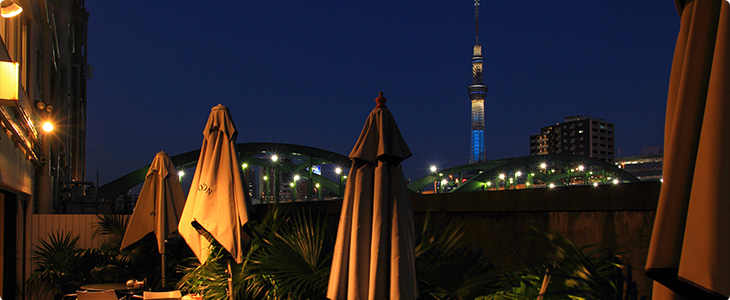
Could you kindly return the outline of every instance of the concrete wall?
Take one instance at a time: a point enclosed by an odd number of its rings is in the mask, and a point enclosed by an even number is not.
[[[573,241],[578,247],[592,245],[602,248],[610,249],[621,256],[623,260],[631,264],[634,278],[642,295],[651,295],[651,280],[643,274],[660,187],[660,182],[642,182],[629,184],[595,186],[579,186],[545,189],[417,195],[412,196],[414,215],[417,222],[429,213],[432,218],[460,221],[467,230],[466,238],[474,249],[483,251],[493,262],[505,269],[520,269],[526,266],[523,257],[535,262],[548,255],[536,239],[531,238],[527,225],[531,224],[561,233]],[[294,205],[305,205],[313,210],[332,214],[335,220],[340,211],[341,201],[324,202],[296,203]],[[266,208],[257,205],[259,211]]]

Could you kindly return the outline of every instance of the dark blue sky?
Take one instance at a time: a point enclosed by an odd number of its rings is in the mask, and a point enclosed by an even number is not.
[[[211,108],[219,103],[229,107],[239,132],[238,142],[275,142],[307,145],[348,155],[381,89],[414,156],[404,162],[406,176],[416,179],[427,173],[428,165],[436,163],[441,169],[468,163],[470,128],[470,101],[466,89],[471,83],[471,53],[475,38],[473,0],[375,1],[262,1],[86,0],[89,17],[89,61],[94,71],[88,85],[87,180],[94,180],[98,170],[101,185],[150,163],[159,150],[174,155],[201,148],[203,130]],[[485,60],[485,82],[489,87],[486,103],[486,145],[488,160],[529,155],[529,136],[569,115],[590,115],[615,123],[616,144],[621,156],[640,155],[642,147],[662,145],[668,80],[679,22],[673,0],[585,0],[555,1],[481,1],[480,18],[480,39]]]

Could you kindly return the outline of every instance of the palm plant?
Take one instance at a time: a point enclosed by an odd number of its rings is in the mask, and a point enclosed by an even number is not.
[[[129,279],[141,280],[146,279],[149,287],[154,289],[159,287],[161,275],[160,257],[156,239],[151,233],[141,240],[120,251],[120,247],[130,219],[120,215],[100,215],[93,235],[104,236],[105,240],[100,250],[110,257],[110,263],[98,267],[114,270],[116,277],[111,281],[125,281]],[[167,237],[166,260],[167,270],[173,269],[184,259],[192,255],[191,251],[179,234],[174,233]],[[180,279],[182,275],[178,273],[167,274],[170,283]]]
[[[58,286],[64,283],[72,282],[80,285],[89,283],[93,283],[106,280],[110,274],[104,270],[98,269],[97,266],[107,263],[109,259],[102,252],[96,249],[80,249],[76,248],[79,237],[67,232],[52,232],[47,238],[40,240],[40,244],[32,249],[32,259],[36,262],[36,266],[26,282],[28,296],[41,296],[54,294],[62,292]]]
[[[231,264],[235,294],[240,299],[324,299],[332,256],[334,242],[327,226],[326,218],[303,211],[294,212],[280,205],[271,207],[261,219],[249,221],[245,228],[251,238],[243,264]],[[220,245],[213,240],[211,246],[211,254],[205,264],[198,264],[195,258],[190,259],[187,265],[182,268],[182,272],[187,273],[179,283],[179,288],[184,291],[205,293],[206,299],[227,299],[227,266],[230,256]]]
[[[461,224],[454,221],[445,222],[433,221],[428,213],[424,219],[420,233],[416,235],[415,253],[416,257],[416,266],[419,284],[420,299],[437,299],[441,300],[452,299],[456,300],[467,299],[473,299],[477,296],[493,291],[496,287],[498,277],[494,271],[495,267],[485,256],[478,252],[468,250],[468,245],[464,238],[465,232]]]
[[[513,273],[504,279],[505,287],[501,290],[490,295],[477,298],[479,300],[511,300],[534,299],[538,296],[543,281],[546,277],[550,280],[542,299],[582,299],[609,300],[638,299],[638,294],[635,284],[630,278],[630,268],[626,277],[622,269],[623,265],[612,252],[596,248],[592,246],[576,247],[568,238],[550,230],[541,230],[531,227],[551,254],[546,262],[542,264],[540,268],[532,267]]]

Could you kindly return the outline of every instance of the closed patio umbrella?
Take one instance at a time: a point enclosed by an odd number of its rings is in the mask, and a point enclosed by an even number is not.
[[[730,190],[730,181],[725,173],[730,169],[730,79],[730,4],[725,0],[706,0],[688,1],[676,0],[681,21],[670,76],[665,127],[665,148],[662,186],[647,261],[647,275],[655,280],[653,292],[654,299],[670,299],[680,295],[690,299],[727,299],[730,294]]]
[[[179,232],[193,251],[200,262],[205,263],[209,255],[210,241],[198,231],[197,227],[207,232],[228,251],[237,263],[243,263],[242,243],[243,233],[242,227],[249,219],[249,215],[251,211],[251,202],[236,151],[235,146],[237,131],[228,108],[220,104],[212,108],[207,124],[203,132],[204,138],[192,183],[178,227]],[[229,293],[233,292],[229,277]]]
[[[185,200],[173,163],[165,152],[158,152],[154,158],[147,173],[145,180],[121,244],[122,250],[152,232],[155,234],[162,263],[161,270],[161,284],[165,287],[165,242],[166,236],[176,229],[183,207]]]
[[[417,299],[417,288],[415,266],[413,219],[409,193],[400,163],[412,155],[402,137],[393,117],[385,105],[386,98],[381,94],[376,100],[377,106],[369,115],[359,138],[350,155],[352,163],[346,184],[346,188],[341,211],[327,293],[328,299]]]

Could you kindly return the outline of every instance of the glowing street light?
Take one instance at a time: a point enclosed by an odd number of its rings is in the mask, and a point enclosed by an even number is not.
[[[178,175],[181,179],[185,174],[186,173],[182,170],[179,170],[181,171],[178,171]]]
[[[578,168],[578,170],[583,171],[584,171],[584,166],[583,165],[579,165]]]
[[[430,168],[430,172],[432,173],[436,173],[437,171],[437,167],[435,165],[431,165]]]
[[[298,181],[300,178],[300,176],[298,175],[294,175],[294,181]]]
[[[550,190],[551,189],[555,188],[555,184],[554,183],[550,183],[549,186]]]
[[[541,169],[546,169],[547,166],[546,163],[541,163],[540,166]]]
[[[619,184],[619,179],[614,179],[613,182],[613,184]]]
[[[338,166],[335,170],[335,173],[339,175],[340,174],[342,173],[342,169],[339,167]]]
[[[243,163],[242,165],[242,169],[246,169],[248,166],[248,164],[247,163]]]
[[[272,160],[270,161],[277,162],[278,160],[278,156],[276,154],[272,154],[270,158]]]
[[[522,176],[522,172],[521,171],[517,171],[515,174],[516,177],[518,177]]]
[[[54,127],[52,123],[47,121],[43,123],[42,128],[45,132],[49,132],[53,131]]]

